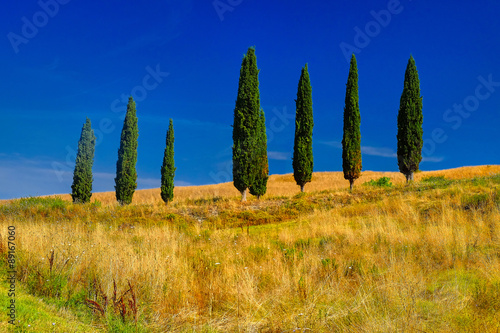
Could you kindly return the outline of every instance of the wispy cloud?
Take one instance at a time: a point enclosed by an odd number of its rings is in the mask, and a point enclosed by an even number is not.
[[[53,170],[49,168],[41,166],[25,165],[14,165],[10,163],[3,164],[0,168],[0,199],[7,199],[50,194],[69,193],[70,189],[70,179],[66,180],[63,182],[59,182]]]
[[[361,150],[362,154],[372,156],[384,157],[389,158],[397,158],[397,154],[393,149],[386,147],[361,146]],[[319,141],[318,143],[339,149],[342,149],[342,143],[338,141]],[[438,156],[431,156],[427,157],[423,157],[421,162],[432,162],[436,163],[444,160],[444,157]]]
[[[274,160],[287,160],[291,159],[291,157],[290,153],[286,152],[270,151],[268,153],[268,158]]]
[[[57,194],[70,193],[73,180],[73,176],[72,172],[67,172],[61,173],[52,167],[53,160],[46,156],[40,156],[33,158],[28,158],[20,154],[12,154],[0,153],[0,199],[8,199],[24,197]],[[93,192],[97,192],[114,191],[116,173],[110,172],[94,171],[93,176],[94,180],[93,185]],[[161,184],[161,178],[156,178],[138,177],[137,181],[138,189],[159,188]],[[190,186],[199,185],[182,180],[174,180],[175,186]],[[62,161],[58,162],[62,165]]]
[[[174,180],[175,187],[176,186],[180,186],[178,187],[185,186],[196,186],[196,185],[186,181],[178,180],[180,181]]]
[[[342,146],[341,142],[337,141],[325,141],[319,140],[321,141],[317,141],[317,143],[328,146],[341,149],[342,147]]]
[[[424,157],[422,158],[422,162],[440,162],[444,160],[444,157],[434,157],[428,156],[430,157]]]
[[[393,158],[397,158],[397,154],[392,149],[384,147],[383,147],[362,146],[361,145],[361,150],[362,154],[374,156],[386,157]]]
[[[138,188],[159,188],[161,185],[161,179],[159,178],[143,178],[139,177],[137,180]]]
[[[361,148],[362,154],[374,156],[393,158],[397,158],[397,154],[393,149],[385,147],[380,147],[362,146]],[[438,156],[431,156],[427,157],[423,156],[421,162],[430,162],[435,163],[440,162],[444,160],[444,157]]]

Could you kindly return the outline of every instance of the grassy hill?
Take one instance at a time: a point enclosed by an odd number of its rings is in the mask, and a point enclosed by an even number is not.
[[[0,205],[1,257],[6,258],[7,226],[16,225],[16,247],[18,279],[18,330],[25,332],[81,332],[85,331],[142,332],[198,331],[205,332],[249,331],[280,332],[302,331],[381,332],[393,331],[428,332],[497,331],[500,326],[500,166],[482,166],[418,173],[414,184],[406,186],[402,174],[364,172],[351,194],[341,173],[315,173],[312,184],[305,185],[307,193],[301,195],[290,174],[271,176],[268,193],[263,199],[239,203],[239,193],[229,184],[176,188],[176,200],[168,207],[159,201],[159,190],[137,190],[132,206],[121,207],[115,204],[114,193],[96,193],[92,204],[72,205],[67,196],[13,200]],[[5,288],[0,290],[2,305],[8,302]],[[374,181],[388,176],[392,184]],[[9,325],[2,321],[0,327],[6,331]],[[7,270],[3,259],[1,269]]]
[[[178,202],[187,199],[193,199],[222,196],[227,198],[240,196],[240,193],[235,188],[231,182],[221,184],[200,186],[192,186],[176,187],[174,191],[175,198]],[[463,167],[446,170],[420,172],[415,174],[415,179],[417,182],[426,177],[439,176],[443,176],[452,179],[459,179],[490,175],[500,173],[500,165],[488,165],[484,166]],[[350,185],[344,178],[342,172],[314,172],[312,182],[307,184],[305,188],[306,192],[310,192],[328,190],[343,190]],[[268,182],[268,188],[267,197],[272,196],[288,196],[298,194],[298,187],[293,178],[293,174],[287,174],[285,175],[271,175]],[[394,184],[405,184],[405,178],[400,172],[385,172],[363,171],[361,177],[356,181],[355,186],[360,185],[365,182],[383,177],[389,177]],[[160,189],[139,190],[134,194],[133,203],[138,204],[161,204]],[[116,204],[116,198],[114,192],[93,193],[92,201],[97,200],[106,205],[111,204]],[[56,195],[64,200],[71,201],[71,197],[68,193],[67,195]]]

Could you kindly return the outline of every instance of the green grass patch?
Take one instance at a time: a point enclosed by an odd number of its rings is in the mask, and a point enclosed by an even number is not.
[[[490,203],[491,202],[489,193],[482,193],[478,194],[466,195],[462,197],[462,207],[466,210],[478,210],[486,208]]]
[[[376,180],[371,180],[362,184],[365,186],[380,187],[392,187],[393,185],[389,177],[382,177]]]
[[[36,215],[45,217],[55,215],[59,215],[65,212],[70,203],[59,198],[51,198],[29,197],[15,200],[8,204],[0,206],[0,214],[6,216],[36,216]]]
[[[8,323],[6,317],[0,322],[0,330],[3,332],[11,331],[20,332],[63,332],[68,333],[79,332],[83,333],[90,332],[106,332],[101,327],[92,324],[91,318],[87,316],[87,322],[83,322],[69,309],[65,307],[59,307],[55,305],[48,304],[41,299],[37,297],[27,294],[19,284],[16,287],[16,325],[15,329]],[[0,286],[0,303],[4,309],[10,301],[7,295],[7,290],[2,283]]]
[[[442,176],[430,176],[426,177],[421,180],[421,184],[427,189],[445,188],[449,186],[454,183],[454,181],[446,178],[445,177],[445,176],[440,175]]]

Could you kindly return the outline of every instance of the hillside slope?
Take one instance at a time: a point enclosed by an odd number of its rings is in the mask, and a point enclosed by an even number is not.
[[[361,185],[368,177],[368,172],[351,194],[340,173],[317,173],[317,187],[338,184],[339,189],[317,190],[301,194],[289,175],[273,177],[271,194],[241,204],[238,196],[222,190],[232,190],[232,183],[185,189],[172,204],[166,205],[141,191],[137,197],[145,201],[129,206],[115,205],[113,193],[98,194],[104,202],[109,197],[109,204],[75,205],[60,198],[27,198],[0,205],[0,244],[6,244],[8,226],[16,226],[16,241],[19,332],[61,332],[89,330],[115,332],[289,332],[293,331],[346,332],[495,332],[500,326],[500,174],[496,166],[420,173],[416,182],[407,187],[394,178],[395,185],[379,184]],[[0,247],[0,273],[5,276],[7,247]]]
[[[190,199],[221,196],[224,197],[236,197],[240,195],[231,182],[221,184],[198,186],[175,187],[174,193],[176,201]],[[450,179],[459,179],[490,175],[500,173],[500,165],[487,165],[485,166],[479,166],[463,167],[451,169],[434,171],[423,171],[415,174],[415,180],[418,181],[426,177],[435,176],[443,176]],[[305,192],[342,189],[348,187],[348,181],[345,180],[342,172],[314,172],[312,182],[305,186]],[[296,184],[293,178],[293,174],[287,174],[283,175],[270,175],[268,185],[267,197],[296,195],[299,191],[299,187]],[[385,172],[363,171],[361,176],[355,183],[355,188],[361,185],[365,182],[382,177],[389,177],[394,184],[401,184],[405,182],[405,178],[400,172]],[[157,203],[161,201],[160,194],[160,188],[155,189],[137,190],[133,199],[133,203]],[[116,200],[114,192],[93,193],[92,200],[98,200],[103,204],[111,204],[116,202]],[[66,200],[71,200],[70,194],[66,195],[57,195]]]

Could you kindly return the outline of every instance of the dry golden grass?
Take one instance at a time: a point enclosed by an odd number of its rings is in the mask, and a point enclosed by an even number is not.
[[[240,195],[231,182],[213,185],[177,187],[174,190],[174,200],[178,201],[182,201],[186,199],[191,199],[222,196],[223,197],[236,197]],[[462,167],[448,170],[430,171],[425,171],[415,174],[415,180],[418,181],[425,177],[434,176],[443,176],[450,179],[459,179],[476,177],[500,173],[500,165],[489,165],[485,166]],[[313,174],[312,182],[307,184],[305,187],[306,192],[329,190],[336,190],[348,187],[348,181],[344,180],[342,172],[317,172]],[[293,178],[293,174],[288,174],[284,175],[271,175],[268,182],[267,197],[278,196],[288,196],[297,194],[300,191]],[[389,177],[394,184],[403,184],[405,181],[405,176],[398,172],[385,172],[363,171],[361,177],[355,181],[355,186],[358,186],[365,182],[382,177]],[[134,193],[133,203],[140,204],[153,204],[161,202],[160,193],[160,189],[155,189],[139,190]],[[92,200],[98,200],[103,204],[107,205],[116,203],[115,192],[93,193]],[[65,200],[71,200],[71,196],[69,195],[56,195]]]
[[[403,175],[395,173],[364,173],[351,195],[347,190],[348,185],[340,173],[317,173],[313,182],[305,187],[309,193],[301,195],[291,176],[271,176],[268,195],[263,200],[240,203],[237,191],[229,184],[176,189],[176,201],[167,207],[156,199],[156,190],[137,191],[135,199],[138,204],[125,207],[106,205],[114,200],[114,193],[95,194],[105,205],[70,205],[48,208],[42,205],[6,206],[1,211],[0,231],[6,230],[7,225],[17,225],[19,250],[22,255],[19,268],[21,281],[33,294],[43,297],[61,299],[70,305],[75,299],[89,298],[101,304],[105,301],[95,290],[96,280],[107,296],[113,295],[113,280],[122,291],[130,280],[137,290],[140,331],[163,332],[199,331],[204,332],[289,332],[293,331],[344,332],[494,332],[500,329],[500,183],[497,177],[471,181],[466,178],[500,174],[499,165],[419,173],[416,178],[442,175],[450,179],[465,179],[455,183],[403,186]],[[398,186],[386,189],[362,186],[363,182],[386,175]],[[49,282],[54,278],[47,262],[52,250],[56,254],[52,269],[63,277],[65,284],[59,289]],[[113,324],[97,315],[94,324],[97,329],[112,330]],[[133,320],[128,316],[128,325],[123,330],[134,332]],[[252,225],[247,231],[238,227]]]

